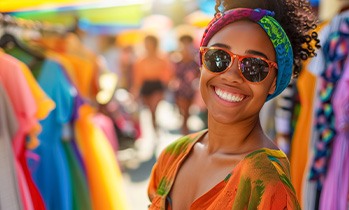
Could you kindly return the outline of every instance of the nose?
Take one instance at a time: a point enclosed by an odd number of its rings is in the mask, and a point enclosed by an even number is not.
[[[227,81],[230,82],[236,83],[240,83],[244,81],[239,71],[239,62],[237,58],[236,57],[233,61],[232,65],[223,73],[221,74],[220,75],[222,79]]]

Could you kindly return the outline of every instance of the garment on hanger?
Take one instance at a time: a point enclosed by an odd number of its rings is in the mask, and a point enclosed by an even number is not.
[[[325,174],[328,171],[327,166],[328,160],[325,158],[329,157],[327,155],[331,154],[330,150],[325,150],[328,152],[323,152],[324,156],[316,156],[319,152],[315,147],[319,139],[320,133],[318,129],[314,129],[312,132],[312,137],[308,153],[309,155],[308,163],[305,172],[303,183],[303,208],[311,210],[318,208],[321,191],[321,185],[324,180]],[[319,34],[319,38],[322,42],[322,47],[331,35],[338,32],[340,24],[343,20],[349,18],[349,12],[345,11],[337,15],[321,30]],[[326,69],[328,60],[324,51],[323,47],[320,51],[319,49],[317,56],[312,59],[309,65],[309,69],[317,78],[321,78]],[[322,103],[319,99],[320,95],[316,95],[314,102],[315,106]],[[319,90],[322,84],[318,82],[316,90]],[[313,160],[319,160],[316,166],[313,165],[317,162]],[[314,112],[314,120],[317,115]],[[326,94],[322,95],[326,97]],[[321,146],[321,143],[317,146]],[[330,107],[327,108],[330,110]],[[312,124],[315,125],[315,122]]]
[[[12,146],[12,140],[18,128],[18,124],[9,98],[2,85],[2,80],[0,76],[0,79],[0,139],[0,168],[1,166],[0,175],[0,209],[5,209],[18,210],[23,209],[22,202],[20,194],[15,166],[15,161]]]
[[[347,91],[349,87],[349,59],[346,60],[343,71],[344,71],[342,76],[338,83],[337,88],[334,94],[333,99],[334,113],[335,117],[336,135],[333,141],[332,152],[322,190],[320,200],[320,210],[336,209],[337,210],[348,210],[349,170],[349,130],[349,108],[348,104],[349,98],[349,92]]]
[[[332,142],[336,135],[335,120],[332,101],[333,101],[333,96],[339,80],[343,74],[344,64],[349,52],[349,30],[345,29],[349,26],[349,19],[343,17],[338,23],[337,30],[330,33],[328,38],[326,39],[322,48],[326,61],[325,70],[319,79],[320,88],[319,97],[319,102],[316,115],[316,128],[319,133],[318,139],[315,145],[315,154],[312,167],[310,173],[310,180],[317,180],[320,190],[326,175],[329,158],[331,154]],[[331,22],[330,27],[333,26]]]
[[[15,157],[15,163],[23,204],[25,209],[45,209],[44,204],[42,201],[41,196],[29,173],[26,161],[26,137],[32,130],[38,126],[38,119],[36,118],[37,108],[36,104],[27,82],[22,72],[20,62],[19,60],[7,54],[0,52],[0,75],[3,79],[2,83],[11,101],[17,120],[19,124],[19,128],[13,139],[13,146]]]
[[[63,147],[62,140],[63,125],[71,120],[74,103],[74,98],[76,94],[76,90],[71,85],[64,74],[61,65],[53,60],[46,59],[37,75],[38,75],[37,80],[41,87],[46,93],[56,104],[56,108],[44,119],[40,121],[42,127],[42,131],[38,137],[40,141],[40,145],[32,151],[40,157],[40,161],[35,163],[36,162],[31,161],[31,169],[32,175],[44,198],[47,209],[62,209],[67,210],[72,209],[72,196],[71,181],[67,158]]]
[[[310,73],[309,64],[311,60],[307,60],[304,64],[296,84],[297,84],[298,93],[300,98],[300,106],[301,106],[291,145],[291,150],[290,161],[292,182],[296,192],[299,201],[302,205],[302,195],[303,181],[307,178],[307,174],[305,173],[306,165],[308,161],[310,154],[309,148],[311,147],[310,143],[313,129],[314,98],[316,94],[316,81],[317,77],[311,72]],[[318,33],[329,23],[326,21],[318,25],[317,30]]]
[[[31,49],[26,46],[12,34],[8,33],[6,33],[2,35],[0,39],[0,48],[6,49],[7,48],[13,48],[13,47],[17,48],[26,53],[34,58],[32,62],[41,61],[45,60],[45,56],[41,53],[32,49]]]
[[[80,150],[86,166],[86,171],[91,194],[93,209],[106,209],[110,210],[127,209],[126,199],[123,187],[122,179],[122,175],[114,154],[113,150],[104,133],[93,121],[96,111],[92,106],[85,104],[79,110],[79,117],[75,123],[75,129],[77,143]]]

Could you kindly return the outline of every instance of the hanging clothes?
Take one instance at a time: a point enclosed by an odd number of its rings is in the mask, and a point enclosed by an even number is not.
[[[0,138],[0,187],[0,209],[5,209],[18,210],[23,209],[22,202],[20,194],[15,166],[15,160],[12,147],[12,140],[14,136],[18,129],[18,125],[12,105],[2,85],[2,80],[0,76],[0,78]]]
[[[37,111],[37,105],[22,70],[25,65],[21,65],[19,60],[7,54],[0,52],[0,76],[3,78],[2,83],[11,100],[16,116],[17,120],[19,124],[19,128],[13,140],[13,146],[15,157],[15,163],[24,209],[45,209],[45,207],[40,194],[30,175],[26,160],[26,137],[33,129],[38,128],[38,121],[36,117]]]
[[[331,33],[325,42],[322,50],[324,53],[326,61],[325,70],[319,79],[320,85],[320,93],[319,91],[320,102],[317,108],[316,127],[319,133],[319,138],[316,142],[315,147],[315,154],[312,167],[310,173],[310,179],[317,181],[320,189],[325,178],[327,170],[329,157],[331,156],[332,142],[336,135],[335,120],[333,109],[333,104],[332,104],[334,92],[335,91],[339,80],[343,74],[344,64],[349,52],[349,33],[346,32],[349,22],[349,15],[348,18],[343,18],[338,24],[337,31]]]
[[[111,146],[102,130],[98,126],[93,123],[93,117],[95,116],[96,110],[88,104],[81,106],[79,113],[79,118],[75,123],[75,130],[77,143],[83,157],[86,167],[87,176],[91,194],[93,209],[98,209],[119,210],[117,209],[127,210],[126,199],[123,188],[122,175]]]
[[[314,102],[316,108],[313,114],[314,118],[314,124],[318,123],[316,129],[313,129],[311,141],[309,149],[309,157],[303,182],[303,208],[311,210],[319,208],[322,184],[325,179],[330,155],[332,150],[332,143],[334,135],[331,138],[330,132],[322,132],[323,135],[322,140],[327,140],[329,141],[318,142],[321,131],[332,131],[328,129],[322,129],[327,127],[325,126],[321,126],[321,124],[317,115],[316,111],[320,110],[326,96],[333,97],[334,89],[337,84],[335,82],[332,90],[329,84],[329,88],[324,90],[322,95],[316,94]],[[327,68],[329,67],[328,62],[334,60],[339,61],[340,59],[333,57],[329,59],[328,55],[340,55],[346,47],[342,48],[344,45],[338,44],[338,46],[342,46],[333,51],[336,42],[334,41],[332,45],[328,44],[329,37],[336,39],[334,34],[338,33],[341,23],[349,17],[349,10],[338,14],[319,32],[319,38],[322,42],[322,49],[318,51],[318,55],[312,59],[309,65],[309,69],[318,79],[316,90],[319,90],[327,83],[319,80],[326,78],[328,79],[332,76],[336,76],[337,80],[342,71],[335,70],[326,72]],[[332,103],[322,109],[327,115],[323,115],[323,119],[333,114]],[[333,128],[334,120],[328,122],[333,123],[326,128]],[[325,48],[323,43],[327,43],[330,48]],[[344,62],[340,62],[336,64],[339,64],[343,66]],[[334,80],[328,80],[333,83],[336,79]],[[320,96],[323,97],[321,102]],[[336,130],[331,134],[335,134]],[[326,145],[330,145],[330,147],[326,147]]]
[[[84,98],[88,99],[92,99],[93,97],[91,84],[93,84],[93,79],[95,75],[94,68],[92,61],[86,59],[78,56],[76,55],[64,53],[64,54],[59,55],[65,59],[71,64],[72,68],[67,69],[67,73],[72,80],[73,84],[75,84],[78,91],[81,95]]]
[[[291,144],[291,148],[290,161],[292,182],[296,192],[299,201],[302,205],[302,191],[304,178],[307,178],[305,172],[306,165],[309,158],[309,153],[310,143],[313,127],[312,121],[313,123],[314,102],[316,83],[316,76],[310,72],[309,68],[309,64],[310,60],[307,60],[304,64],[302,70],[296,83],[299,95],[301,108],[299,114],[297,122],[295,128]],[[325,21],[318,25],[317,30],[318,33],[329,23]]]
[[[93,122],[102,130],[111,146],[113,150],[115,155],[116,155],[119,147],[118,142],[117,134],[116,134],[113,122],[110,117],[107,116],[101,113],[96,113],[94,117],[93,118]]]
[[[303,69],[299,77],[297,82],[297,86],[299,90],[299,94],[301,105],[301,107],[293,138],[292,140],[290,161],[292,182],[296,192],[299,202],[302,203],[302,184],[304,176],[304,171],[308,158],[308,152],[309,144],[311,136],[312,124],[312,114],[314,94],[316,79],[316,77],[310,73],[307,69]]]
[[[36,163],[31,162],[32,166],[31,169],[32,175],[40,190],[46,203],[47,209],[68,210],[72,209],[72,198],[71,179],[69,170],[67,157],[62,144],[62,138],[63,126],[71,120],[74,103],[74,98],[76,95],[76,91],[71,85],[64,74],[61,65],[54,61],[48,59],[44,61],[41,69],[36,70],[38,75],[37,80],[42,88],[51,99],[56,103],[56,107],[45,119],[40,121],[40,123],[43,129],[39,136],[40,144],[33,152],[40,157],[40,161]]]
[[[88,189],[86,174],[86,168],[80,152],[76,144],[74,133],[74,123],[79,117],[78,113],[80,108],[85,102],[78,91],[74,99],[74,105],[70,122],[65,124],[63,133],[62,142],[68,162],[72,188],[73,208],[75,210],[79,210],[81,209],[88,210],[92,209],[92,206],[89,188]],[[63,72],[70,84],[76,89],[77,89],[73,82],[71,82],[75,80],[71,77],[76,75],[69,75],[69,72],[72,72],[72,66],[69,61],[59,54],[53,52],[49,52],[48,57],[56,62],[61,64],[63,68],[64,72]]]
[[[80,164],[76,157],[76,152],[73,145],[68,140],[67,142],[63,142],[63,146],[66,153],[70,171],[70,176],[72,181],[71,181],[73,201],[73,210],[91,210],[92,208],[90,193],[87,184],[87,182],[85,174],[84,174]]]
[[[331,156],[328,169],[321,194],[320,201],[320,210],[336,209],[337,210],[348,210],[348,200],[347,202],[349,183],[349,168],[348,164],[349,160],[349,116],[349,105],[348,107],[349,95],[348,91],[349,85],[349,61],[348,59],[344,68],[344,73],[337,86],[337,89],[334,94],[333,99],[334,113],[336,121],[336,132],[337,134],[333,141],[332,153]]]

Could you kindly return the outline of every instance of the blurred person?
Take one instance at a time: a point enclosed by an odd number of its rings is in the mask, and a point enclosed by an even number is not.
[[[100,35],[98,38],[98,52],[99,56],[101,56],[105,59],[106,65],[107,70],[112,72],[116,74],[119,78],[121,76],[119,60],[120,54],[120,50],[118,46],[116,44],[116,37],[111,35]]]
[[[171,79],[173,75],[173,66],[169,60],[167,56],[161,54],[159,48],[159,40],[156,36],[152,35],[147,35],[144,40],[145,55],[137,59],[135,62],[133,70],[133,85],[131,93],[136,97],[134,98],[139,98],[144,105],[150,110],[152,119],[152,123],[155,131],[158,129],[156,115],[156,110],[158,105],[160,101],[164,99],[164,94]]]
[[[118,87],[128,90],[132,89],[131,88],[133,75],[133,70],[135,59],[135,55],[133,47],[130,45],[129,45],[121,48],[119,59],[119,64],[121,77],[119,78],[119,82]]]
[[[171,209],[176,210],[189,209],[193,210],[210,209],[301,209],[291,182],[288,158],[263,131],[260,121],[259,114],[262,107],[265,103],[279,95],[287,87],[296,68],[305,60],[313,56],[309,49],[305,38],[312,30],[311,26],[315,26],[315,19],[306,0],[295,1],[281,0],[216,0],[216,14],[207,27],[201,41],[200,48],[200,92],[208,110],[208,128],[201,131],[184,136],[172,143],[164,149],[154,166],[151,174],[148,190],[148,195],[151,202],[149,209]]]
[[[179,51],[181,56],[179,61],[175,63],[175,76],[172,82],[173,89],[175,98],[175,102],[183,118],[181,129],[182,134],[189,134],[188,124],[187,126],[189,116],[190,116],[189,110],[194,100],[196,94],[198,90],[198,81],[200,73],[198,63],[195,56],[196,52],[193,41],[193,37],[189,35],[182,35],[179,39]]]

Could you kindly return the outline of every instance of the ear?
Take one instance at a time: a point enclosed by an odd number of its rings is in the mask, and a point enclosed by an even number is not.
[[[271,85],[268,93],[269,95],[274,93],[276,89],[276,81],[277,77],[274,77],[273,81]]]

